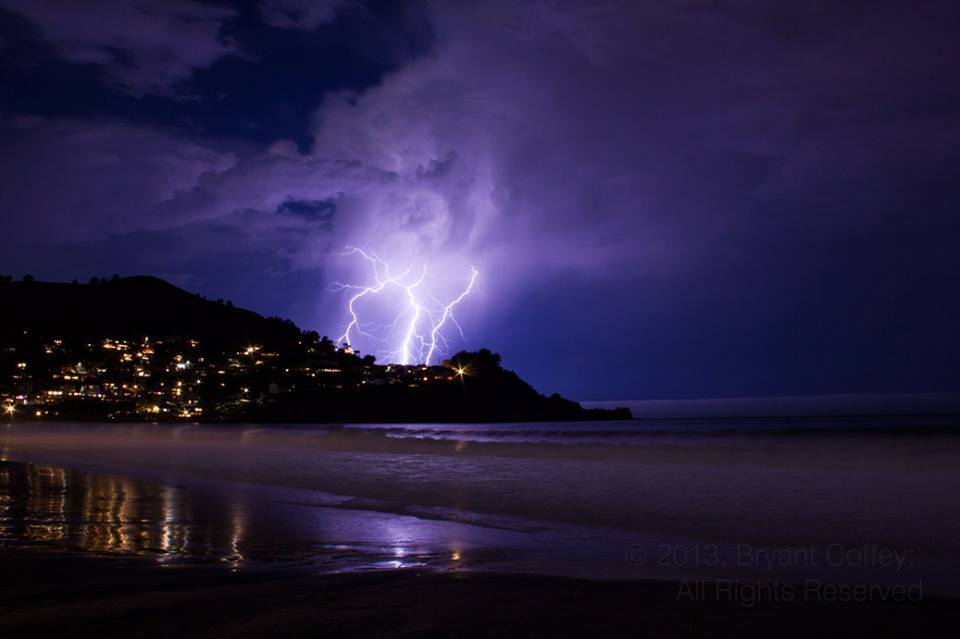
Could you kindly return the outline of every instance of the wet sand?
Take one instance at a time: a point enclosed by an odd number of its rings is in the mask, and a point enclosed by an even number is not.
[[[677,601],[677,583],[605,582],[548,577],[466,573],[433,573],[410,570],[322,575],[299,569],[231,571],[217,565],[201,564],[163,567],[141,557],[106,557],[0,548],[0,626],[6,636],[88,635],[102,637],[300,637],[325,636],[393,637],[436,636],[489,637],[528,636],[575,637],[586,636],[737,637],[886,636],[953,637],[960,619],[960,604],[952,600],[926,599],[918,603],[812,604],[761,604],[751,607],[705,595],[705,601]]]

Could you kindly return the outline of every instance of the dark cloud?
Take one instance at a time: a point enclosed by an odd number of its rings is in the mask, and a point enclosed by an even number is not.
[[[65,60],[74,64],[94,66],[102,70],[106,77],[120,87],[135,94],[155,93],[168,94],[197,69],[208,67],[221,57],[238,51],[221,32],[224,21],[234,16],[234,11],[223,7],[191,0],[99,0],[81,3],[68,0],[1,0],[0,7],[18,13],[33,22],[47,41],[51,43]]]
[[[203,177],[222,173],[235,165],[238,159],[229,151],[215,148],[201,141],[155,129],[127,125],[113,121],[59,120],[20,117],[0,122],[0,169],[5,185],[5,212],[0,222],[3,232],[16,233],[24,241],[62,241],[66,239],[100,239],[106,235],[174,225],[182,221],[182,216],[163,214],[162,205],[197,190]]]
[[[349,0],[263,0],[260,4],[260,10],[264,20],[272,26],[281,28],[310,29],[333,21],[338,11],[352,4],[359,4]]]

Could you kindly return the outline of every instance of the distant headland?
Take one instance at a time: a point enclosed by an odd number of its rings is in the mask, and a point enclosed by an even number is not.
[[[157,277],[116,277],[84,283],[54,283],[0,278],[0,294],[5,308],[0,317],[0,399],[4,420],[174,421],[205,422],[454,422],[596,420],[631,419],[628,408],[587,409],[556,394],[547,398],[500,364],[500,356],[485,349],[455,354],[438,366],[377,364],[373,355],[362,356],[312,331],[304,331],[288,320],[262,316],[221,300],[212,301],[183,290]]]

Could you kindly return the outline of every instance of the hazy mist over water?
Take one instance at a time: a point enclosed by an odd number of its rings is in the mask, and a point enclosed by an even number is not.
[[[658,419],[764,417],[790,417],[889,416],[949,415],[960,416],[960,394],[938,393],[895,393],[891,394],[847,394],[689,399],[667,399],[581,402],[585,407],[606,408],[622,406],[628,407],[636,418],[647,419]]]
[[[945,426],[911,429],[909,417],[890,427],[869,430],[825,418],[789,426],[751,421],[736,426],[707,420],[672,430],[669,423],[636,422],[310,426],[229,426],[32,423],[0,425],[0,458],[6,463],[0,481],[5,499],[0,527],[3,543],[35,543],[97,551],[146,553],[164,561],[215,558],[238,567],[262,560],[305,561],[325,570],[415,566],[508,570],[621,578],[675,578],[685,576],[746,576],[789,580],[817,576],[862,582],[923,583],[926,589],[957,592],[960,563],[960,509],[955,498],[960,482],[960,431]],[[768,553],[810,549],[816,559],[767,562]],[[896,565],[866,559],[869,548],[885,549],[901,560]],[[25,468],[10,461],[44,465]]]

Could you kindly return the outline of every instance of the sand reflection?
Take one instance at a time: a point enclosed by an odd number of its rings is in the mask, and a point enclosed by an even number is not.
[[[201,514],[185,490],[151,485],[126,478],[79,472],[46,465],[29,465],[0,462],[0,543],[42,545],[100,553],[151,554],[163,561],[186,555],[210,557],[222,554],[224,558],[237,563],[244,558],[242,544],[245,521],[242,505],[234,504],[230,518],[216,526]]]

